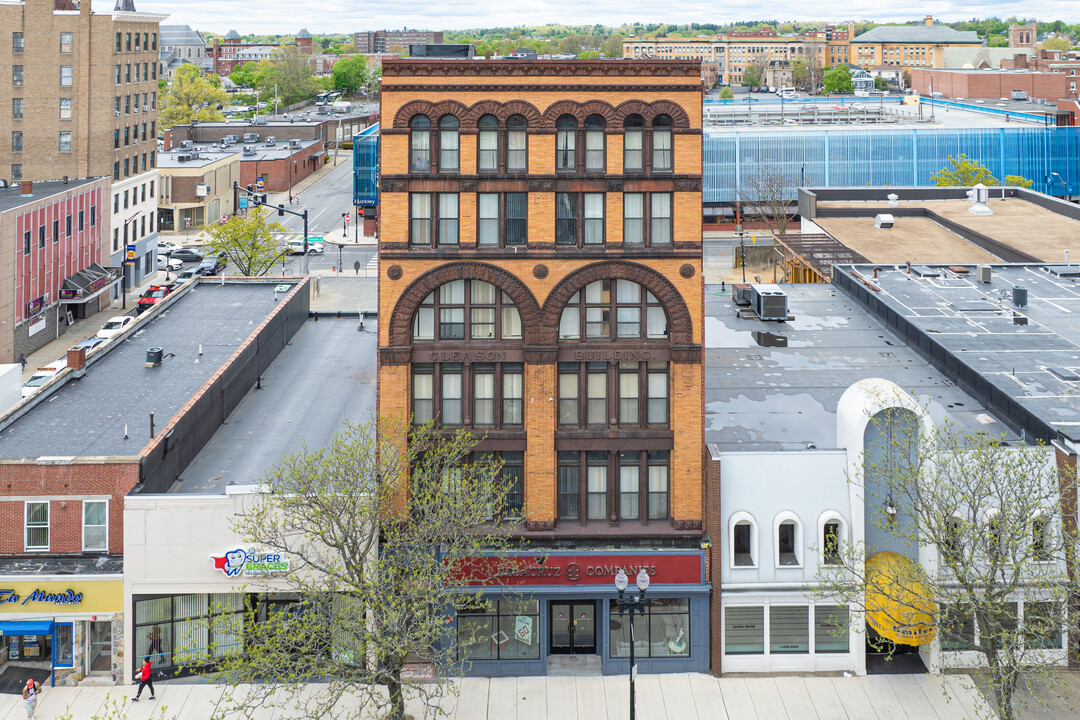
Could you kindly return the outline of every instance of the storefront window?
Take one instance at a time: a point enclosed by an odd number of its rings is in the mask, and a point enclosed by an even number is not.
[[[244,596],[240,594],[201,594],[139,599],[135,600],[135,656],[140,659],[150,656],[153,665],[164,667],[201,662],[241,651],[243,643],[242,636]]]
[[[764,608],[760,606],[756,607],[729,607],[725,607],[725,653],[730,655],[741,654],[764,654]]]
[[[459,609],[457,620],[457,656],[459,660],[496,660],[539,659],[539,642],[538,604],[536,600],[513,599],[488,602]]]
[[[690,656],[690,644],[689,598],[655,598],[647,601],[644,615],[634,615],[635,656],[644,658],[685,657]],[[611,608],[610,656],[614,658],[629,657],[630,639],[629,614],[619,615],[617,601],[612,600]]]
[[[770,653],[805,654],[809,652],[809,606],[771,606],[770,611]]]
[[[73,623],[59,623],[54,626],[54,648],[55,666],[59,668],[73,667]]]
[[[815,609],[815,653],[849,653],[849,614],[847,606],[839,606],[817,605]]]

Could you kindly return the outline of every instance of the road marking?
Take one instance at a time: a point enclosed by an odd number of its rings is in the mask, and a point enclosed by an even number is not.
[[[370,258],[365,269],[365,274],[366,276],[373,272],[376,277],[378,274],[378,257],[377,253]]]

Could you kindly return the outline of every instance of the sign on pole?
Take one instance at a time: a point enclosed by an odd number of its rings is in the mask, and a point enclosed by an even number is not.
[[[137,248],[135,244],[130,244],[126,246],[125,253],[125,265],[134,265],[137,258]]]
[[[351,214],[346,214],[344,220],[345,218],[345,222],[350,222],[351,220]]]

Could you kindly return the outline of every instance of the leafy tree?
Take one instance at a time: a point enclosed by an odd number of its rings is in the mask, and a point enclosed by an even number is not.
[[[621,33],[614,33],[606,38],[601,45],[601,51],[606,58],[619,58],[623,57],[623,52],[622,43],[625,38]]]
[[[903,86],[903,88],[910,88],[912,81],[912,77],[909,70],[904,70],[901,75]]]
[[[930,178],[937,186],[951,186],[970,187],[980,183],[987,186],[994,186],[1000,184],[990,171],[977,160],[969,159],[964,153],[957,156],[948,155],[949,165],[936,173],[932,174]]]
[[[764,82],[765,66],[765,58],[758,59],[756,58],[748,64],[743,73],[743,85],[753,88],[761,86]]]
[[[269,212],[265,207],[255,206],[245,215],[237,215],[230,218],[223,224],[217,223],[208,227],[207,232],[212,239],[207,244],[213,255],[224,252],[228,262],[234,265],[241,276],[262,276],[271,270],[274,264],[280,260],[284,250],[273,234],[285,232],[286,228],[279,223],[269,221]]]
[[[575,35],[563,39],[559,44],[558,49],[559,53],[566,54],[571,54],[578,55],[583,49],[585,38],[579,35]]]
[[[599,51],[585,51],[577,54],[577,59],[599,59],[600,55]]]
[[[1075,470],[1058,470],[1052,448],[1043,445],[1009,442],[966,430],[950,419],[933,426],[925,407],[876,415],[870,424],[882,440],[869,444],[852,481],[862,488],[868,514],[867,521],[890,548],[907,548],[923,562],[877,563],[867,572],[867,559],[880,550],[860,542],[842,542],[831,547],[832,564],[820,564],[811,594],[844,602],[861,612],[872,612],[872,621],[904,631],[924,631],[937,626],[932,655],[941,670],[971,667],[971,661],[939,646],[946,639],[980,655],[984,669],[976,672],[1002,720],[1016,720],[1015,692],[1021,680],[1052,679],[1053,668],[1045,653],[1048,648],[1062,648],[1062,637],[1076,632],[1077,614],[1067,611],[1080,588],[1078,579],[1070,576],[1075,550],[1075,516],[1061,498],[1076,499]],[[1019,616],[1017,600],[1026,601],[1022,621]],[[964,626],[978,628],[977,640]]]
[[[734,99],[734,94],[730,87],[725,86],[721,90],[719,95],[720,99]]]
[[[342,91],[346,94],[354,94],[367,85],[368,79],[367,59],[362,55],[357,54],[349,58],[344,58],[336,62],[333,67],[331,76],[334,89]]]
[[[874,89],[883,91],[886,90],[888,86],[887,82],[884,78],[879,76],[874,78]]]
[[[1024,188],[1031,188],[1033,184],[1033,181],[1017,175],[1006,175],[1004,178],[1004,185],[1008,186]]]
[[[1002,35],[991,35],[988,39],[988,47],[1009,47],[1009,42],[1007,37]]]
[[[1065,52],[1073,48],[1073,44],[1069,39],[1061,37],[1055,37],[1044,40],[1039,47],[1046,50],[1055,50]]]
[[[257,85],[258,75],[260,69],[257,63],[253,61],[236,66],[229,76],[233,83],[239,86],[248,87],[254,87]]]
[[[187,124],[193,121],[204,121],[221,120],[225,117],[216,107],[229,101],[225,91],[202,78],[196,65],[186,63],[177,68],[167,92],[163,93],[158,121],[161,128],[166,129],[178,124]]]
[[[310,98],[316,93],[316,84],[311,69],[309,56],[303,55],[296,46],[286,46],[275,51],[273,58],[261,71],[258,78],[259,87],[264,91],[273,92],[276,87],[281,104],[288,105]]]
[[[824,92],[831,94],[849,94],[854,92],[854,84],[851,75],[850,68],[846,65],[837,65],[824,74],[823,81]]]
[[[469,462],[479,440],[465,429],[448,435],[432,423],[406,428],[385,419],[359,424],[348,422],[324,449],[301,451],[284,456],[262,481],[272,491],[257,497],[233,525],[246,542],[289,557],[292,566],[283,579],[299,600],[274,623],[257,623],[254,610],[244,619],[244,649],[222,658],[211,678],[226,685],[226,712],[248,711],[261,706],[295,707],[294,718],[375,717],[404,720],[406,701],[414,698],[438,716],[439,709],[430,705],[455,688],[451,676],[461,672],[454,642],[448,642],[448,609],[464,604],[476,607],[484,602],[476,582],[493,581],[497,568],[475,561],[484,552],[500,553],[511,547],[508,534],[513,525],[502,517],[508,496],[498,462],[483,454]],[[420,682],[404,672],[408,659],[417,657],[434,668],[434,680]],[[340,708],[342,698],[360,707],[354,713]],[[458,643],[469,643],[481,639],[458,636]]]

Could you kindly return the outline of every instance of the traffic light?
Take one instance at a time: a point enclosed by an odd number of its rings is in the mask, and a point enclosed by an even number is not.
[[[278,207],[278,216],[281,217],[285,215],[285,213],[284,204],[279,204]]]
[[[247,191],[250,195],[254,190],[254,186],[252,184],[248,184],[247,187]]]
[[[267,201],[268,195],[264,193],[259,196],[260,200],[259,199],[260,204],[265,205],[267,204]]]

